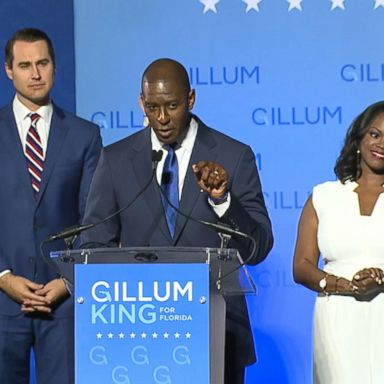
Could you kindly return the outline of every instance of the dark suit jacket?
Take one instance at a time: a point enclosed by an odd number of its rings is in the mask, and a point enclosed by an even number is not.
[[[63,110],[54,105],[41,187],[37,200],[35,200],[24,154],[11,105],[0,110],[0,160],[2,171],[2,181],[0,191],[0,270],[11,269],[13,273],[27,278],[38,283],[46,283],[58,276],[56,270],[46,262],[40,254],[40,245],[41,241],[56,232],[81,222],[85,207],[86,199],[94,170],[97,164],[101,148],[101,139],[98,127]],[[13,316],[20,313],[20,305],[16,303],[0,290],[0,314]],[[67,299],[55,312],[57,316],[72,314],[71,300]],[[58,242],[45,247],[47,258],[51,249],[64,249],[64,244]]]
[[[214,161],[223,165],[230,176],[229,187],[231,194],[231,204],[221,221],[229,224],[250,235],[256,240],[257,250],[250,264],[257,264],[263,260],[271,248],[273,240],[270,221],[265,206],[253,152],[249,147],[219,132],[208,127],[195,117],[198,122],[198,131],[183,188],[180,204],[180,211],[199,219],[216,222],[218,218],[209,204],[206,193],[201,193],[190,165],[202,160]],[[220,240],[216,232],[204,226],[178,215],[174,240],[170,237],[158,188],[154,181],[141,196],[127,209],[119,215],[83,234],[81,243],[103,244],[109,246],[153,246],[220,247]],[[103,150],[93,180],[87,204],[85,219],[85,223],[94,223],[126,205],[148,181],[151,176],[151,148],[150,129],[147,128],[131,136],[107,147]],[[227,332],[233,333],[236,337],[227,337],[235,340],[234,353],[238,362],[242,365],[251,364],[255,358],[251,331],[244,298],[227,299]],[[245,260],[250,255],[250,244],[241,239],[232,238],[229,247],[238,249]]]

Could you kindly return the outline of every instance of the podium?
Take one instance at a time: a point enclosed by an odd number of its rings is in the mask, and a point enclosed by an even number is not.
[[[75,326],[75,384],[95,383],[149,384],[153,383],[176,384],[220,384],[224,383],[225,322],[226,313],[225,296],[256,293],[256,289],[252,279],[238,252],[233,249],[169,247],[139,247],[135,248],[102,248],[55,252],[50,255],[65,278],[74,286]]]

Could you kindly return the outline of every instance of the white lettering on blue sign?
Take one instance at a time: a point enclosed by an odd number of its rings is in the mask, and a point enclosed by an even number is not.
[[[101,280],[96,282],[92,285],[91,292],[92,297],[95,301],[100,303],[117,302],[150,302],[154,301],[161,302],[172,300],[176,303],[184,297],[190,302],[193,300],[193,283],[190,281],[183,285],[177,281],[167,281],[160,283],[156,281],[146,285],[143,281],[139,281],[133,286],[128,285],[127,281],[120,282],[116,281],[111,284],[109,282]]]
[[[134,325],[138,321],[145,324],[152,324],[156,322],[157,317],[154,305],[150,304],[139,305],[135,304],[104,304],[100,306],[96,304],[92,304],[91,309],[91,320],[92,324],[100,323],[109,324],[123,324],[126,320]]]

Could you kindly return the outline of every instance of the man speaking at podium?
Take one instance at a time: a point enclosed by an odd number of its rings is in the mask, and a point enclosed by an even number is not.
[[[6,45],[5,54],[5,70],[15,89],[16,94],[12,103],[0,110],[0,153],[2,177],[0,192],[0,384],[29,383],[30,352],[33,347],[35,356],[37,383],[42,384],[73,384],[74,369],[73,365],[73,302],[69,300],[65,285],[55,269],[40,255],[40,244],[49,235],[63,228],[79,224],[84,213],[86,198],[91,180],[101,150],[101,139],[98,127],[59,108],[50,100],[50,92],[54,84],[55,64],[54,50],[50,39],[42,30],[28,28],[16,32]],[[56,242],[55,247],[65,247]]]
[[[133,201],[126,209],[82,235],[83,246],[90,243],[102,246],[121,246],[125,247],[150,246],[220,247],[220,238],[214,230],[189,218],[187,216],[215,223],[219,221],[254,238],[258,247],[252,259],[247,262],[254,265],[264,260],[272,246],[273,240],[270,222],[264,201],[253,152],[249,147],[207,126],[196,116],[191,113],[195,100],[195,91],[191,89],[187,72],[181,64],[171,59],[160,59],[151,63],[143,73],[139,102],[147,121],[143,130],[107,147],[103,150],[92,182],[85,215],[85,224],[99,222]],[[237,296],[233,299],[227,298],[225,369],[225,384],[243,384],[245,367],[255,361],[253,341],[244,297]],[[251,241],[233,236],[228,247],[238,249],[245,261],[251,253]],[[159,160],[156,170],[157,183],[153,182],[149,184],[154,167],[151,152],[162,150],[165,155]]]

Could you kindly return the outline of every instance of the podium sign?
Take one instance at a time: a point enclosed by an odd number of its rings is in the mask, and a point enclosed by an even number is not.
[[[51,253],[52,260],[70,285],[75,286],[75,384],[108,384],[190,384],[224,384],[224,366],[226,303],[224,297],[254,293],[256,288],[238,252],[233,249],[174,247],[137,247],[133,248],[105,248],[60,251]]]
[[[200,263],[183,264],[157,263],[155,264],[75,264],[75,362],[75,384],[101,383],[135,384],[210,383],[209,334],[209,265]]]

